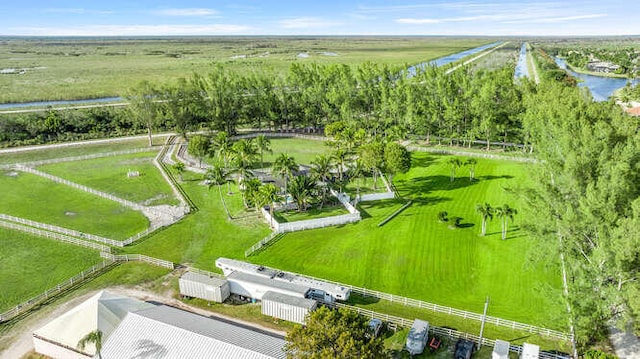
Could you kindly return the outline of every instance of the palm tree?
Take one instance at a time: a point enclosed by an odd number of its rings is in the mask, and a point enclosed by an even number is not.
[[[470,181],[473,181],[475,177],[475,167],[477,164],[477,160],[473,158],[469,158],[465,161],[465,165],[468,166],[469,170],[470,177]]]
[[[209,168],[205,174],[205,178],[209,181],[209,189],[211,189],[214,185],[218,186],[220,198],[229,220],[233,219],[227,207],[222,194],[221,188],[225,183],[229,183],[233,181],[229,176],[230,173],[226,170],[223,164],[218,161],[216,161],[211,168]]]
[[[332,157],[335,163],[339,176],[339,180],[342,181],[343,177],[344,168],[346,168],[346,165],[349,159],[349,155],[345,150],[341,149],[337,149],[332,155]]]
[[[255,145],[260,155],[260,164],[262,167],[264,163],[263,156],[264,152],[271,153],[272,153],[271,147],[271,143],[270,139],[265,136],[264,134],[261,134],[255,137]]]
[[[312,178],[305,176],[296,176],[292,181],[289,187],[289,192],[291,196],[296,203],[298,207],[298,211],[305,211],[310,200],[313,196],[316,188],[316,182]]]
[[[242,139],[233,144],[231,149],[233,154],[233,163],[236,173],[238,173],[238,182],[240,187],[242,188],[246,179],[253,176],[252,172],[250,171],[257,158],[257,150],[253,141],[249,141]]]
[[[273,227],[274,210],[275,204],[281,200],[281,198],[278,194],[278,190],[276,186],[272,184],[267,184],[260,187],[261,195],[266,202],[266,203],[270,203],[269,206],[269,210],[271,219],[270,226]]]
[[[178,173],[180,182],[184,181],[183,180],[183,174],[185,170],[185,164],[182,162],[176,162],[173,166],[174,170]]]
[[[284,188],[285,193],[289,192],[288,191],[288,179],[293,175],[293,171],[297,170],[298,166],[295,161],[294,158],[282,152],[275,160],[272,166],[272,172],[283,178],[285,187]]]
[[[323,154],[321,155],[317,155],[311,163],[311,173],[317,180],[322,181],[322,186],[321,201],[320,208],[322,208],[325,202],[327,189],[329,185],[329,178],[331,174],[331,158]]]
[[[450,180],[452,183],[455,179],[456,172],[459,167],[461,166],[462,162],[457,158],[453,157],[448,159],[447,163],[451,166],[450,171]]]
[[[476,207],[476,212],[481,215],[482,219],[482,223],[481,236],[485,236],[486,232],[486,227],[488,218],[490,220],[493,218],[494,210],[489,203],[485,203],[483,204],[477,204]]]
[[[245,182],[243,193],[243,199],[245,207],[254,206],[259,217],[260,214],[259,208],[268,202],[262,203],[260,190],[262,183],[258,178],[252,178]]]
[[[98,358],[101,359],[102,339],[102,333],[99,329],[91,332],[86,335],[78,342],[77,346],[80,350],[84,350],[88,344],[94,344]]]
[[[508,223],[507,219],[509,219],[513,222],[514,217],[517,213],[517,209],[513,208],[506,204],[504,204],[503,207],[497,207],[495,210],[495,214],[501,219],[502,227],[502,239],[505,240],[507,235]]]
[[[221,131],[216,134],[211,144],[211,148],[216,155],[223,159],[224,163],[226,169],[228,169],[228,161],[231,154],[231,150],[232,144],[227,133],[225,131]]]
[[[359,198],[359,193],[361,185],[365,178],[366,169],[361,160],[357,158],[356,160],[349,169],[349,178],[353,178],[354,180],[358,179],[360,181],[354,181],[356,184],[356,198]]]

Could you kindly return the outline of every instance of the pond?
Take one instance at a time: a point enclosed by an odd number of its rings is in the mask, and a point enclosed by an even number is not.
[[[568,72],[568,73],[579,81],[578,86],[583,87],[587,87],[590,91],[594,100],[597,101],[605,101],[617,90],[623,87],[627,84],[628,79],[597,76],[577,73],[569,69],[564,59],[556,57],[555,61],[558,66]],[[636,84],[640,81],[636,79],[632,82]]]

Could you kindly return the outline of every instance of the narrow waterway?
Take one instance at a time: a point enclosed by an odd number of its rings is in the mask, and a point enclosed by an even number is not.
[[[527,44],[528,43],[524,42],[521,47],[518,60],[515,67],[514,78],[518,79],[521,78],[526,77],[530,78],[529,70],[527,64]]]
[[[597,76],[577,73],[569,69],[564,59],[556,57],[555,61],[558,66],[568,72],[572,76],[579,80],[578,87],[587,87],[590,91],[595,101],[606,101],[617,90],[623,87],[627,84],[628,79]],[[632,82],[636,84],[640,81],[636,79]]]
[[[442,57],[437,59],[422,63],[412,66],[407,69],[407,77],[410,78],[416,75],[417,71],[424,69],[429,66],[433,66],[440,67],[457,61],[485,50],[499,45],[503,43],[502,41],[498,41],[490,44],[485,45],[475,48],[467,50],[454,54]]]
[[[10,108],[15,109],[31,107],[43,107],[63,105],[77,105],[97,103],[105,103],[120,102],[125,100],[121,97],[108,97],[104,98],[91,99],[79,100],[73,100],[51,101],[28,102],[22,103],[12,103],[0,104],[0,109],[8,109]]]

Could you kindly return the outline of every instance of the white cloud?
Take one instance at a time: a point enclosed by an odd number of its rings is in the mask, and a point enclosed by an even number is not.
[[[72,14],[113,14],[113,11],[104,10],[100,10],[81,8],[47,8],[42,11],[48,13]]]
[[[443,20],[441,19],[425,18],[402,18],[394,20],[398,23],[403,24],[419,25],[424,24],[434,24],[443,22]]]
[[[244,25],[226,24],[212,24],[210,25],[101,25],[70,27],[17,27],[8,29],[10,35],[35,36],[166,36],[197,35],[213,35],[244,34],[250,32],[252,28]]]
[[[568,16],[560,17],[554,17],[526,19],[520,20],[506,21],[501,22],[507,24],[530,23],[548,23],[567,22],[571,21],[589,19],[605,17],[608,16],[605,14],[589,14],[585,15]]]
[[[341,24],[334,21],[325,20],[320,18],[312,17],[300,17],[298,18],[285,19],[278,22],[281,28],[288,29],[302,29],[323,28],[335,26]]]
[[[153,11],[154,14],[164,16],[189,17],[205,17],[214,16],[219,14],[219,12],[213,9],[203,8],[172,8],[168,9],[162,9]]]

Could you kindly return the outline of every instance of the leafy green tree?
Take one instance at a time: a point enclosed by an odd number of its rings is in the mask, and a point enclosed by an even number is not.
[[[171,120],[173,129],[178,133],[187,141],[187,133],[194,128],[196,121],[194,108],[196,99],[196,95],[188,82],[184,78],[180,78],[176,84],[163,87],[159,95],[162,100],[161,107],[166,116]]]
[[[513,222],[514,217],[517,213],[517,209],[513,208],[506,204],[501,207],[497,207],[494,212],[496,216],[501,219],[502,227],[502,239],[505,240],[507,235],[508,227],[508,218]]]
[[[403,146],[395,142],[389,142],[385,147],[384,156],[385,164],[385,169],[389,176],[389,181],[392,185],[393,177],[394,175],[400,173],[406,173],[410,169],[411,165],[411,155],[407,149]]]
[[[388,357],[382,338],[369,335],[367,319],[350,310],[345,309],[333,310],[323,306],[312,312],[308,315],[305,326],[296,326],[287,335],[285,349],[288,358],[305,359],[321,359],[328,358],[345,359],[349,358],[372,359]]]
[[[343,179],[343,175],[349,161],[349,157],[350,157],[346,150],[340,149],[340,148],[336,150],[335,150],[331,156],[334,162],[336,168],[338,172],[338,179],[341,180]]]
[[[374,141],[360,147],[359,157],[365,167],[366,168],[373,173],[374,183],[374,189],[377,189],[377,181],[378,175],[381,171],[384,166],[384,145],[379,141]]]
[[[233,219],[229,211],[221,191],[221,187],[225,184],[227,184],[233,181],[230,177],[229,173],[224,166],[220,161],[216,161],[213,166],[209,168],[205,174],[205,178],[209,183],[209,189],[211,189],[214,185],[218,187],[219,194],[221,202],[225,211],[229,220]]]
[[[233,144],[228,135],[226,131],[218,131],[214,137],[211,143],[211,148],[212,152],[219,156],[224,162],[225,168],[229,169],[229,160],[233,153],[232,148]]]
[[[177,161],[173,166],[174,170],[178,173],[179,177],[179,179],[182,183],[183,179],[183,174],[185,170],[185,165],[183,162]]]
[[[128,112],[134,122],[146,127],[148,135],[149,146],[153,146],[152,139],[152,129],[156,126],[160,112],[160,105],[158,102],[159,91],[148,81],[142,81],[136,86],[130,89],[126,97],[129,103]]]
[[[202,166],[202,161],[204,157],[208,155],[209,151],[210,144],[209,142],[209,138],[203,135],[194,135],[189,140],[187,149],[188,153],[194,156],[199,159],[199,165]]]
[[[101,359],[101,355],[102,343],[103,335],[101,330],[96,330],[89,333],[79,340],[77,346],[80,350],[84,350],[89,344],[94,344],[96,350],[96,354],[99,359]]]
[[[482,221],[481,232],[481,236],[485,236],[486,232],[487,224],[487,220],[489,220],[493,219],[493,216],[495,211],[494,210],[489,203],[486,203],[482,204],[477,204],[476,207],[476,212],[481,215]]]
[[[251,169],[257,160],[258,152],[254,142],[241,139],[233,144],[231,149],[232,151],[232,160],[234,168],[239,177],[238,182],[241,188],[243,188],[245,180],[253,176]]]
[[[260,157],[260,161],[261,167],[264,163],[264,161],[263,156],[265,152],[270,153],[272,153],[271,146],[271,142],[269,138],[268,138],[263,134],[258,134],[260,135],[256,136],[254,142],[257,150],[258,150]]]
[[[261,188],[263,183],[257,178],[252,178],[245,182],[243,192],[243,197],[244,203],[246,208],[253,206],[256,212],[258,217],[260,217],[260,208],[267,204],[268,202],[262,195]]]
[[[298,211],[302,212],[307,210],[309,204],[314,197],[316,193],[317,185],[316,181],[312,178],[307,176],[295,176],[289,185],[288,192],[296,203],[298,208]]]
[[[288,191],[288,180],[298,168],[298,166],[295,161],[294,158],[285,153],[281,153],[275,160],[272,166],[272,172],[280,177],[284,180],[284,190],[286,194]]]

